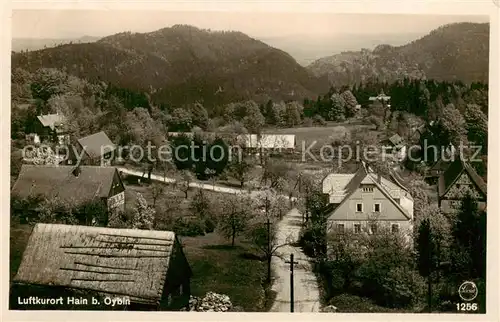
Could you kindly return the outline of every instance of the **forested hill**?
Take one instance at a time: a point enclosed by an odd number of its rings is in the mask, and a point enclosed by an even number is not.
[[[201,101],[208,108],[226,103],[244,99],[251,99],[264,102],[269,99],[278,100],[301,100],[306,97],[314,97],[328,88],[328,82],[315,77],[288,54],[239,32],[224,32],[203,30],[183,24],[149,33],[122,33],[106,37],[94,43],[78,44],[67,44],[52,48],[24,53],[13,53],[12,58],[12,69],[19,67],[32,72],[41,67],[58,68],[78,77],[93,80],[98,79],[119,86],[150,93],[155,101],[178,106],[195,101]]]
[[[379,45],[373,50],[364,49],[360,51],[347,52],[319,59],[307,67],[317,76],[327,76],[333,85],[347,85],[375,79],[389,82],[406,77],[415,78],[423,78],[447,81],[459,80],[467,83],[476,82],[488,82],[489,54],[489,23],[456,23],[443,26],[434,30],[424,37],[402,46]]]

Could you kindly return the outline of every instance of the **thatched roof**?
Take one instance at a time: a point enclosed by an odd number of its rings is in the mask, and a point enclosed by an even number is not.
[[[116,146],[103,131],[96,133],[80,139],[77,141],[84,150],[89,157],[93,158],[100,157],[107,153],[115,150]]]
[[[93,200],[97,198],[107,198],[113,183],[113,178],[117,170],[113,167],[79,166],[80,172],[78,173],[73,170],[77,169],[73,166],[49,165],[44,166],[28,165],[22,165],[20,173],[17,180],[12,189],[11,194],[18,197],[23,198],[39,196],[49,199],[58,198],[69,203],[76,204]]]
[[[17,274],[14,279],[16,283],[64,287],[100,293],[105,295],[128,296],[132,302],[150,304],[157,304],[161,298],[176,236],[173,232],[129,229],[118,229],[84,226],[45,224],[37,224],[32,232]]]

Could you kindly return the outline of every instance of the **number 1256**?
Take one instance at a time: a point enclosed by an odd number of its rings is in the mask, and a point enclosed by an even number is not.
[[[478,304],[476,303],[457,303],[457,310],[460,311],[477,311],[478,307]]]

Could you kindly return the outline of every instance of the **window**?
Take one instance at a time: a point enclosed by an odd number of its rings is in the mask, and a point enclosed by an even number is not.
[[[359,212],[363,212],[363,204],[361,203],[357,203],[356,206],[356,211]]]
[[[381,204],[380,203],[376,203],[375,205],[374,203],[374,212],[380,212],[381,206]]]
[[[354,233],[358,234],[361,233],[361,224],[354,224]]]
[[[373,192],[373,190],[374,190],[372,186],[366,186],[364,187],[363,188],[363,192]]]
[[[337,231],[343,233],[344,231],[344,224],[337,224]]]
[[[399,231],[399,224],[393,224],[392,223],[391,228],[392,233],[398,233]]]
[[[370,230],[372,234],[376,234],[378,230],[378,228],[376,224],[372,224],[371,226],[370,224]]]

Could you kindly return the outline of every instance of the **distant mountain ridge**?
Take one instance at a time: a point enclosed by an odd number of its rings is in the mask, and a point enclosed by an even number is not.
[[[377,45],[386,43],[395,46],[403,45],[415,39],[422,37],[426,33],[420,32],[418,33],[403,33],[381,34],[374,35],[372,34],[351,34],[347,33],[338,35],[337,34],[317,35],[299,35],[275,37],[270,37],[258,38],[262,41],[274,47],[285,51],[292,55],[301,66],[307,66],[317,60],[327,56],[347,51],[355,51],[363,48],[374,49]]]
[[[456,23],[443,26],[434,30],[427,35],[419,39],[402,46],[379,45],[373,50],[364,49],[360,51],[351,51],[319,59],[306,67],[317,76],[327,76],[330,82],[335,85],[343,85],[357,83],[371,79],[377,79],[390,82],[404,77],[417,78],[430,78],[438,80],[460,80],[466,82],[472,82],[477,81],[488,82],[489,54],[489,23]]]
[[[100,37],[86,36],[75,38],[27,38],[12,38],[12,51],[17,52],[28,50],[38,50],[50,47],[54,47],[59,45],[73,43],[87,43],[94,42],[100,39]]]
[[[236,100],[253,99],[260,101],[288,99],[301,100],[305,97],[313,97],[327,88],[327,83],[315,77],[288,54],[250,37],[240,32],[208,31],[185,25],[178,25],[148,33],[137,33],[125,32],[102,38],[98,42],[83,44],[68,44],[38,51],[12,55],[12,65],[32,70],[42,67],[63,68],[71,74],[84,78],[97,79],[128,88],[148,91],[157,101],[179,105],[196,101],[200,101],[213,106]]]
[[[211,31],[185,25],[177,25],[148,33],[138,33],[124,32],[102,38],[94,42],[65,44],[40,50],[12,54],[12,68],[20,67],[32,72],[42,67],[58,68],[81,78],[101,81],[125,88],[147,92],[156,103],[174,106],[200,102],[209,110],[234,101],[250,99],[263,103],[267,101],[314,99],[328,91],[330,85],[350,85],[371,79],[384,80],[390,82],[404,77],[429,78],[440,80],[460,80],[464,82],[488,81],[489,24],[459,23],[440,27],[422,38],[401,46],[379,45],[372,50],[350,51],[317,60],[306,68],[301,66],[290,54],[236,31]]]

